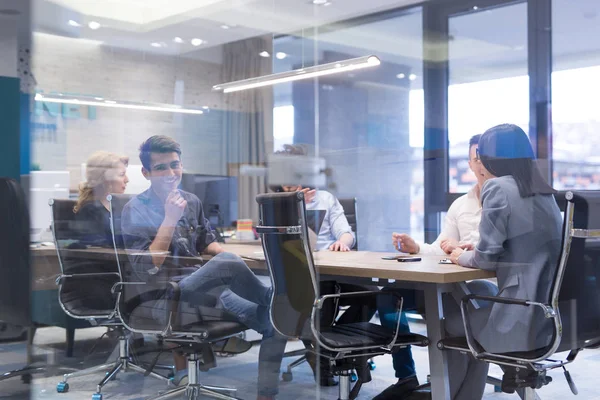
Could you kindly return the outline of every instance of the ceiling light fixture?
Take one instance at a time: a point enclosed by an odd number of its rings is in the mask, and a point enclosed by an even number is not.
[[[224,24],[220,26],[221,28],[226,30],[231,28],[229,27],[231,26],[229,26],[225,24]]]
[[[180,37],[176,37],[172,40],[176,43],[180,43],[178,44],[184,43],[184,40]]]
[[[259,53],[259,56],[266,58],[270,57],[270,53],[266,51],[263,51]]]
[[[100,23],[99,23],[95,21],[90,21],[88,25],[90,29],[95,30],[99,29],[101,27]]]
[[[414,74],[410,74],[409,76],[409,80],[413,81],[418,77]]]
[[[35,95],[35,100],[40,102],[51,103],[71,104],[113,108],[132,109],[137,110],[154,111],[189,114],[203,114],[204,111],[196,109],[184,108],[180,106],[167,104],[145,103],[123,102],[119,102],[112,100],[95,100],[99,98],[79,96],[81,97],[71,97],[48,95],[43,95],[39,93]]]
[[[317,5],[323,5],[327,3],[329,1],[327,0],[312,0],[312,4]]]
[[[69,20],[68,23],[68,25],[75,27],[81,27],[81,23],[80,25],[77,21],[73,20]]]
[[[191,44],[194,46],[199,46],[206,42],[204,42],[204,40],[198,38],[194,38],[191,40]]]
[[[280,83],[293,81],[340,73],[345,72],[378,66],[382,63],[379,58],[373,55],[372,55],[331,63],[325,64],[289,71],[253,78],[221,84],[213,86],[213,90],[228,93],[255,88],[273,85]]]
[[[276,58],[280,60],[282,60],[286,58],[287,56],[288,55],[284,52],[277,52],[276,54]]]
[[[396,78],[399,79],[403,79],[407,76],[403,73],[400,73],[396,75]]]
[[[153,47],[158,48],[162,47],[161,43],[156,42],[152,42],[151,45]]]

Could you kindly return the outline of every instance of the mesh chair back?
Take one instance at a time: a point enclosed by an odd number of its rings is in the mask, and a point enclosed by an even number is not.
[[[356,237],[358,237],[357,224],[357,203],[356,198],[350,198],[346,199],[338,199],[343,208],[346,218]],[[358,249],[358,241],[357,239],[354,248]]]
[[[257,196],[257,201],[259,205],[260,225],[257,229],[261,235],[264,252],[274,288],[274,294],[271,307],[271,319],[275,328],[281,333],[290,337],[301,337],[308,324],[313,305],[318,295],[318,283],[312,255],[309,249],[308,234],[306,223],[304,195],[300,191],[291,193],[271,193]]]
[[[0,178],[0,320],[16,325],[31,326],[31,304],[30,300],[31,290],[30,245],[29,215],[27,202],[23,190],[15,180],[8,178]]]
[[[110,318],[116,310],[116,298],[111,291],[114,284],[119,281],[117,264],[112,247],[112,240],[107,234],[109,226],[104,226],[102,222],[95,218],[89,220],[89,215],[76,214],[74,210],[75,200],[53,199],[50,203],[52,213],[52,231],[60,265],[63,276],[59,286],[59,302],[66,313],[75,318]],[[107,211],[99,208],[98,212],[100,217]]]
[[[565,217],[563,244],[563,249],[555,281],[555,289],[551,299],[553,306],[558,306],[563,327],[562,332],[562,338],[559,351],[583,348],[591,342],[600,342],[600,191],[580,191],[566,193],[567,206]]]

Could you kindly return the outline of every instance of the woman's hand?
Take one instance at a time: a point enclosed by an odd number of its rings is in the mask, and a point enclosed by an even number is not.
[[[460,247],[455,249],[454,249],[450,255],[449,258],[454,264],[460,265],[458,261],[459,258],[461,254],[462,254],[466,251],[461,248]]]

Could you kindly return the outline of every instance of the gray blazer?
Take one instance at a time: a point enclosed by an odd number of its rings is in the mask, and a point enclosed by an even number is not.
[[[459,263],[464,266],[496,271],[499,289],[498,296],[547,303],[557,266],[560,249],[562,224],[560,211],[552,195],[538,195],[521,199],[516,182],[511,175],[488,180],[483,186],[481,195],[483,206],[480,227],[480,240],[475,249],[462,254],[459,259]],[[551,340],[551,325],[538,307],[527,307],[494,303],[469,313],[475,339],[488,351],[498,353],[533,350],[545,347]]]

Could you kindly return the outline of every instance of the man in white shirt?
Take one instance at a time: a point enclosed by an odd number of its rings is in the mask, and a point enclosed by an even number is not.
[[[327,191],[304,188],[300,186],[283,186],[283,191],[303,191],[305,195],[305,206],[307,210],[325,210],[325,215],[317,239],[317,250],[343,251],[344,252],[349,251],[355,246],[355,235],[345,216],[343,208],[336,197]]]
[[[477,156],[478,141],[481,135],[474,135],[469,142],[469,166],[477,179],[477,184],[466,194],[454,201],[447,212],[443,229],[433,244],[419,243],[407,234],[403,233],[393,233],[392,240],[395,248],[399,251],[414,254],[442,255],[449,254],[459,245],[468,244],[476,245],[479,240],[479,224],[481,217],[480,191],[484,181],[481,169],[481,164]],[[416,375],[416,371],[410,348],[410,346],[392,354],[395,372],[398,382],[386,389],[372,400],[403,399],[419,385]],[[395,305],[390,295],[388,302],[384,297],[378,301],[378,309],[381,325],[396,330],[397,322]],[[415,290],[397,290],[404,298],[404,309],[411,309],[415,307]],[[401,312],[399,329],[400,333],[409,333],[410,329],[405,313]]]

